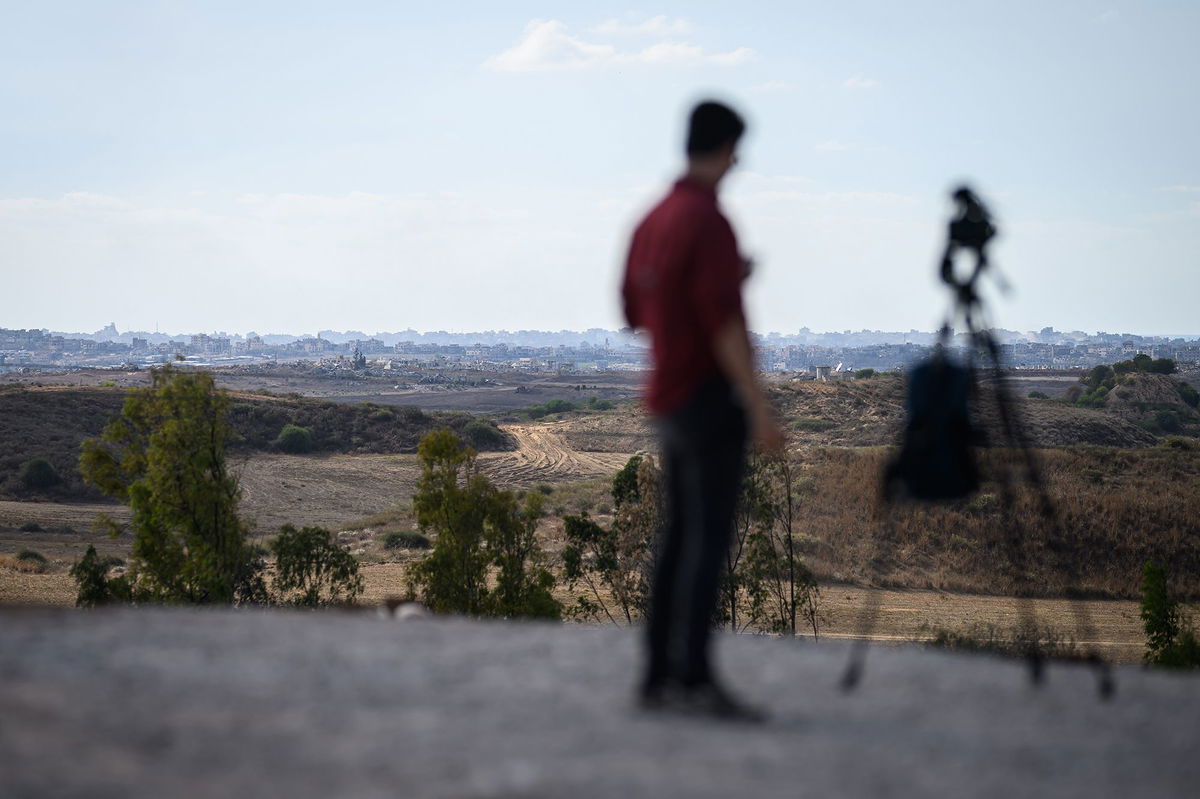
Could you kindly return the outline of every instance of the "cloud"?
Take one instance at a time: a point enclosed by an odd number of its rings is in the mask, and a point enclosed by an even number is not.
[[[628,22],[613,18],[605,21],[591,28],[591,32],[604,35],[678,35],[690,33],[695,29],[687,20],[680,18],[671,19],[664,15],[657,15],[638,23]]]
[[[1163,186],[1156,189],[1159,191],[1177,193],[1200,193],[1200,186],[1185,185],[1181,184],[1177,184],[1175,185]]]
[[[518,44],[484,61],[484,67],[495,71],[516,72],[554,71],[617,67],[636,64],[655,65],[702,65],[733,66],[752,59],[755,51],[744,47],[721,53],[706,53],[700,46],[686,42],[660,41],[636,51],[624,51],[611,44],[589,42],[571,34],[566,25],[558,21],[534,19],[527,24]]]
[[[1097,23],[1106,24],[1113,23],[1120,19],[1120,13],[1115,9],[1109,9],[1097,16],[1096,19]]]
[[[880,82],[876,80],[859,76],[855,76],[847,79],[841,84],[843,88],[855,90],[867,90],[877,88],[881,86]]]

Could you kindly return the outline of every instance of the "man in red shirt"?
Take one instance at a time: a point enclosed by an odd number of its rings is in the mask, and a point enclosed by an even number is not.
[[[782,452],[784,439],[755,376],[753,356],[741,303],[741,285],[748,272],[748,263],[740,256],[733,230],[717,205],[717,186],[736,161],[735,150],[746,126],[734,110],[715,102],[702,102],[691,112],[687,143],[688,171],[637,227],[631,244],[622,287],[625,315],[630,326],[650,332],[654,366],[645,400],[661,431],[668,517],[660,541],[647,627],[648,657],[639,699],[645,709],[678,709],[726,718],[753,719],[759,714],[739,703],[720,685],[709,663],[709,635],[744,466],[747,432],[768,451]]]

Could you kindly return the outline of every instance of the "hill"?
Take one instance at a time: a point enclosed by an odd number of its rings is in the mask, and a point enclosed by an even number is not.
[[[465,412],[429,412],[409,407],[385,407],[369,403],[355,405],[265,393],[231,393],[231,422],[239,437],[235,449],[244,452],[269,452],[282,427],[290,423],[311,429],[314,454],[389,454],[414,452],[422,435],[444,425],[457,431],[479,451],[501,451],[513,448],[512,438],[501,432],[494,422]],[[100,435],[105,425],[119,415],[126,393],[124,389],[112,387],[12,386],[0,386],[0,497],[29,498],[18,480],[22,463],[38,456],[52,463],[64,483],[39,495],[55,499],[96,499],[100,495],[85,485],[76,470],[80,443],[86,438]]]
[[[870,447],[897,444],[904,421],[905,382],[900,375],[881,375],[869,379],[820,381],[802,380],[772,382],[768,391],[794,446]],[[1013,401],[1033,445],[1044,449],[1082,445],[1133,448],[1154,446],[1159,438],[1127,413],[1078,407],[1060,400],[1036,400],[1014,396]],[[600,414],[570,416],[565,438],[576,450],[601,452],[633,452],[656,447],[652,424],[637,405],[622,405],[614,411]],[[1000,441],[998,414],[990,392],[985,390],[976,409],[976,423],[989,433],[991,440]]]

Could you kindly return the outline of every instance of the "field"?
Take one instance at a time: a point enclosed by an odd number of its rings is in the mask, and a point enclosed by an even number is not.
[[[1200,597],[1200,452],[1192,438],[1166,447],[1122,406],[1108,413],[1045,400],[1019,401],[1064,524],[1061,532],[1040,521],[1028,492],[1017,492],[1024,562],[1012,564],[997,483],[988,483],[974,499],[943,507],[879,507],[878,478],[903,419],[903,384],[894,377],[853,381],[779,381],[772,386],[772,398],[790,430],[790,453],[802,485],[801,545],[823,588],[824,635],[855,636],[868,589],[880,592],[881,614],[874,635],[880,640],[912,640],[936,628],[960,629],[979,622],[1008,627],[1016,617],[1016,593],[1032,597],[1039,622],[1063,634],[1074,634],[1076,605],[1065,597],[1082,595],[1097,627],[1091,640],[1120,660],[1137,660],[1144,642],[1136,606],[1140,564],[1149,557],[1166,562],[1174,575],[1173,590],[1192,601]],[[328,526],[361,559],[368,603],[405,592],[405,569],[420,553],[386,551],[378,540],[387,531],[412,529],[409,502],[420,470],[413,451],[420,432],[437,424],[499,423],[507,449],[481,453],[479,467],[499,487],[545,492],[548,512],[538,534],[554,566],[562,546],[562,515],[586,511],[603,523],[610,519],[609,480],[634,452],[655,452],[652,425],[634,403],[620,401],[634,392],[635,375],[599,382],[544,379],[458,390],[353,394],[363,386],[323,386],[284,376],[271,390],[305,388],[318,397],[256,393],[239,384],[233,413],[243,441],[234,456],[243,491],[242,510],[257,537],[265,539],[285,523]],[[130,540],[98,537],[89,531],[98,512],[123,520],[124,509],[81,491],[56,490],[36,497],[10,491],[0,498],[0,557],[31,548],[48,557],[49,569],[41,574],[0,565],[0,602],[71,604],[74,593],[67,570],[91,542],[104,554],[127,557]],[[19,412],[8,416],[10,461],[37,447],[48,447],[69,470],[72,450],[85,435],[95,435],[120,406],[122,387],[44,385],[2,388],[0,400]],[[271,451],[271,436],[292,419],[320,430],[321,451],[304,456]],[[518,411],[553,398],[584,399],[591,396],[618,401],[611,410],[569,412],[532,422]],[[989,474],[1014,470],[1014,454],[994,449],[983,457]],[[431,402],[426,411],[391,404],[418,395]],[[994,409],[981,404],[981,423],[994,426]],[[480,418],[451,408],[494,413]],[[368,396],[371,405],[350,402]]]

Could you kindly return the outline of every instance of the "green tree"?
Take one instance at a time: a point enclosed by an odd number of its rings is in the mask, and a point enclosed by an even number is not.
[[[512,492],[498,491],[491,495],[485,539],[493,562],[497,568],[496,585],[490,596],[490,614],[503,617],[520,617],[560,619],[562,607],[551,593],[555,583],[552,573],[544,567],[542,554],[535,535],[538,520],[543,516],[543,495],[537,492],[527,493],[521,505]]]
[[[653,565],[653,543],[662,524],[661,473],[650,458],[634,455],[614,478],[611,490],[614,502],[614,521],[608,528],[602,527],[585,514],[564,517],[564,532],[567,543],[563,551],[564,573],[570,586],[581,583],[587,586],[588,593],[576,598],[575,615],[587,618],[602,616],[614,624],[630,624],[647,612]]]
[[[276,559],[276,573],[274,589],[280,601],[285,603],[312,607],[346,602],[351,603],[363,592],[363,583],[356,558],[337,543],[335,535],[325,528],[309,526],[298,529],[289,524],[283,526],[270,548]]]
[[[137,597],[152,601],[225,603],[262,600],[261,562],[248,542],[245,528],[236,511],[240,493],[237,478],[227,468],[225,454],[234,433],[227,420],[229,401],[206,372],[182,372],[169,365],[151,371],[151,386],[130,390],[118,419],[106,426],[100,438],[84,440],[79,468],[86,481],[130,507],[133,536],[131,582]],[[109,518],[101,517],[100,524],[113,535],[121,529]]]
[[[1169,594],[1165,569],[1157,563],[1147,561],[1143,567],[1141,613],[1147,638],[1147,648],[1143,658],[1149,664],[1175,668],[1200,668],[1200,640],[1193,629],[1186,624],[1177,602]]]
[[[410,572],[414,589],[420,590],[422,600],[434,611],[483,615],[559,617],[561,609],[551,593],[555,582],[551,573],[541,565],[543,557],[535,536],[536,524],[542,513],[542,494],[530,492],[521,506],[511,492],[497,491],[477,469],[475,451],[461,442],[451,430],[443,428],[427,434],[417,447],[422,469],[413,502],[419,528],[434,538],[433,550]],[[489,567],[496,568],[496,587],[492,591],[488,584]]]
[[[810,628],[817,638],[822,617],[820,606],[820,590],[814,575],[801,556],[796,530],[801,485],[789,460],[785,457],[760,459],[757,464],[763,485],[763,511],[768,523],[760,525],[750,539],[743,581],[749,598],[751,618],[757,626],[771,632],[795,636],[800,622]]]
[[[22,464],[19,474],[19,480],[26,489],[36,491],[50,488],[61,483],[62,479],[55,467],[45,458],[37,457],[26,461]]]
[[[763,533],[762,527],[771,525],[774,521],[769,489],[765,482],[766,473],[761,458],[755,455],[748,460],[735,513],[733,535],[731,545],[726,554],[726,562],[720,589],[721,601],[717,610],[717,623],[728,624],[731,631],[738,632],[754,620],[751,616],[743,620],[739,611],[745,600],[747,592],[753,588],[753,574],[746,569],[747,555],[754,545],[755,536]]]
[[[483,549],[483,539],[490,484],[476,469],[476,452],[463,445],[451,430],[444,428],[426,434],[417,447],[422,470],[412,501],[419,528],[434,538],[434,546],[429,556],[414,567],[411,573],[414,583],[421,589],[423,602],[436,612],[456,612],[481,616],[488,591],[486,582],[487,556]]]

